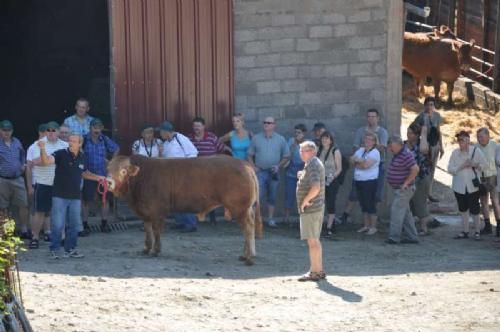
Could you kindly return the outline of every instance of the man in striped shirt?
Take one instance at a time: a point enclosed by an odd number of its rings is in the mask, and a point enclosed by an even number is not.
[[[409,203],[415,191],[415,179],[419,172],[419,168],[411,152],[404,145],[402,138],[398,135],[392,135],[389,141],[389,148],[394,155],[387,169],[387,181],[394,190],[394,197],[391,206],[390,226],[389,237],[385,242],[389,244],[408,243],[419,243],[413,215],[410,210]]]
[[[224,145],[214,133],[205,130],[205,120],[200,117],[196,117],[193,121],[193,132],[189,137],[195,147],[198,151],[198,156],[202,157],[205,156],[211,156],[222,153],[224,150]],[[210,223],[216,223],[215,209],[209,213]]]

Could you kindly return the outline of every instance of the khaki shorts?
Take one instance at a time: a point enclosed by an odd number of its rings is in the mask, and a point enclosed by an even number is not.
[[[487,192],[488,193],[495,194],[496,194],[497,180],[497,176],[493,175],[495,176],[484,177],[482,178],[483,182],[482,183],[484,186]],[[487,193],[482,193],[482,194],[486,194]]]
[[[24,177],[20,177],[16,179],[8,179],[0,178],[0,209],[5,209],[11,206],[22,207],[28,207],[27,196],[27,192],[25,186]]]
[[[324,216],[324,211],[317,212],[300,214],[300,234],[302,240],[313,239],[319,239],[321,234],[322,225]]]
[[[412,214],[420,219],[427,217],[430,215],[427,201],[428,195],[429,190],[432,179],[430,174],[421,179],[416,179],[416,190],[410,202],[410,206]]]

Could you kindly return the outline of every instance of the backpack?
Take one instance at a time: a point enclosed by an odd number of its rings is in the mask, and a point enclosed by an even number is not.
[[[439,141],[439,133],[436,127],[435,127],[431,125],[427,138],[429,145],[432,147],[437,145]]]

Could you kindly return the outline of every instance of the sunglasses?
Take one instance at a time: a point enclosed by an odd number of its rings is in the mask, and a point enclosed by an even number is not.
[[[264,121],[263,124],[266,125],[274,124],[274,122],[272,122]]]
[[[56,132],[56,129],[48,129],[45,131],[50,132]]]

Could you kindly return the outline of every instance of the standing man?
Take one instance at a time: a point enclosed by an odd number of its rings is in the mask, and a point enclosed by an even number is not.
[[[298,172],[298,180],[296,194],[297,198],[297,202],[300,218],[300,232],[302,240],[307,240],[309,250],[310,264],[309,271],[298,279],[298,281],[318,281],[327,277],[323,270],[322,257],[322,247],[320,241],[320,237],[323,220],[325,201],[325,170],[321,161],[316,157],[317,147],[315,143],[311,141],[306,141],[300,144],[300,157],[305,162],[305,166],[303,170]]]
[[[60,259],[61,236],[66,224],[66,235],[64,243],[64,253],[63,258],[80,258],[85,257],[76,250],[77,244],[77,235],[79,227],[81,223],[81,194],[80,189],[82,177],[87,180],[99,181],[100,180],[105,180],[105,176],[99,176],[92,173],[87,170],[85,156],[81,150],[83,139],[80,135],[71,134],[69,138],[69,148],[55,151],[52,155],[48,155],[46,151],[46,142],[41,139],[38,143],[40,150],[40,165],[44,166],[55,164],[55,173],[52,194],[52,208],[50,257],[54,259]]]
[[[288,145],[284,137],[274,132],[275,126],[275,120],[271,117],[266,117],[263,123],[263,132],[257,134],[253,136],[248,152],[248,160],[255,170],[259,181],[259,185],[260,203],[264,202],[264,198],[267,191],[268,214],[268,218],[267,222],[269,227],[278,227],[274,219],[273,220],[276,199],[279,182],[279,171],[288,161],[290,157],[290,153]]]
[[[71,129],[70,128],[67,124],[63,123],[59,128],[59,139],[64,140],[62,141],[68,142],[70,133],[71,133]]]
[[[18,226],[20,230],[20,236],[24,239],[29,239],[30,235],[28,231],[28,211],[27,190],[23,176],[25,171],[26,153],[20,141],[16,138],[12,136],[13,132],[13,124],[8,120],[4,120],[0,122],[0,211],[8,216],[8,209],[14,206],[18,208],[19,214],[19,222]],[[27,185],[30,186],[29,182]]]
[[[500,223],[500,209],[497,190],[497,167],[496,156],[498,144],[493,140],[490,139],[489,130],[484,127],[477,130],[477,138],[478,144],[475,146],[480,149],[483,153],[487,162],[485,167],[481,169],[483,181],[479,191],[483,217],[485,224],[484,228],[482,231],[483,234],[492,234],[492,226],[490,222],[489,200],[491,202],[496,220],[497,230]]]
[[[100,119],[94,118],[90,124],[90,131],[83,139],[83,151],[85,154],[89,171],[97,175],[105,177],[107,174],[107,161],[119,153],[119,148],[117,144],[107,136],[103,135],[102,131],[104,126]],[[84,180],[82,192],[83,210],[83,231],[82,236],[89,235],[89,229],[88,220],[90,204],[96,199],[97,193],[97,182],[94,181]],[[108,233],[112,231],[108,224],[110,197],[107,200],[106,204],[101,204],[101,231]]]
[[[42,165],[40,160],[41,154],[38,142],[34,147],[31,155],[27,157],[28,169],[32,169],[33,179],[35,184],[34,195],[34,215],[31,226],[32,234],[32,239],[29,246],[30,249],[38,249],[40,232],[43,226],[44,231],[50,232],[50,228],[48,222],[48,216],[51,210],[52,204],[52,190],[55,173],[55,164],[46,165]],[[51,155],[55,152],[59,150],[68,148],[68,144],[58,138],[58,132],[59,126],[57,122],[52,121],[46,124],[46,136],[39,140],[45,142],[45,149],[46,153]]]
[[[364,137],[367,132],[371,132],[377,135],[378,141],[377,148],[380,154],[379,175],[377,182],[376,203],[381,202],[383,198],[383,191],[385,183],[385,162],[388,139],[388,134],[387,130],[379,125],[380,116],[377,109],[368,109],[366,113],[367,119],[367,125],[362,127],[358,128],[355,134],[353,146],[353,152],[364,146]],[[348,219],[354,203],[358,201],[357,193],[355,187],[353,178],[351,190],[349,196],[348,203],[344,212],[340,220],[345,223]]]
[[[442,119],[440,113],[436,111],[435,106],[436,102],[434,97],[429,96],[424,99],[424,111],[417,116],[414,122],[419,124],[422,128],[424,126],[428,129],[427,134],[427,138],[430,149],[431,163],[431,184],[429,187],[428,199],[432,202],[438,202],[439,200],[432,196],[432,187],[434,175],[438,160],[443,157],[444,151],[440,127],[442,123]]]
[[[394,190],[394,197],[391,205],[390,226],[389,237],[385,242],[389,244],[410,243],[417,244],[419,241],[414,218],[410,209],[410,202],[415,192],[415,179],[419,172],[419,168],[413,156],[412,152],[405,147],[402,138],[398,135],[392,135],[389,144],[389,148],[393,155],[393,157],[388,168],[387,177],[387,181]]]
[[[193,132],[189,137],[191,141],[195,147],[198,151],[198,156],[202,157],[205,156],[212,156],[223,153],[225,146],[218,138],[214,133],[205,130],[205,120],[200,117],[196,117],[193,121]],[[214,224],[216,223],[216,217],[215,210],[212,210],[209,214],[210,222]]]
[[[163,152],[163,158],[195,158],[198,154],[197,150],[190,140],[190,139],[174,130],[174,126],[170,122],[166,121],[160,125],[160,135],[163,141],[164,139]],[[171,229],[178,229],[183,233],[197,232],[197,219],[194,214],[186,213],[174,213],[174,218],[176,223]]]
[[[63,123],[70,128],[70,133],[77,133],[83,137],[89,133],[90,129],[90,124],[93,119],[88,113],[90,109],[89,101],[84,98],[80,98],[76,101],[75,110],[75,114],[66,118]]]

